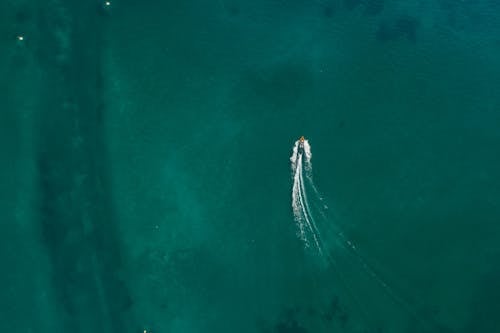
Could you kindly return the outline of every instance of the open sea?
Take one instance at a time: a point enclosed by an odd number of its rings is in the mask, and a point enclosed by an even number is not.
[[[500,2],[496,0],[182,0],[148,1],[114,0],[65,1],[0,0],[0,333],[323,333],[500,333]]]

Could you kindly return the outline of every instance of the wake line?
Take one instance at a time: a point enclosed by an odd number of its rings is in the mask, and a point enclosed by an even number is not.
[[[301,240],[303,240],[306,247],[310,247],[309,234],[312,239],[316,249],[320,254],[323,254],[319,233],[308,203],[302,173],[304,151],[299,151],[299,144],[294,145],[292,157],[290,157],[294,181],[292,192],[292,206],[295,220],[299,229],[298,233]]]
[[[304,181],[303,180],[302,173],[300,172],[299,174],[301,193],[303,197],[304,207],[304,213],[306,217],[310,216],[310,222],[308,219],[308,225],[310,229],[311,233],[316,245],[318,251],[322,256],[323,252],[322,247],[318,241],[319,238],[320,240],[320,234],[315,222],[313,215],[311,214],[311,210],[309,206],[305,189]],[[301,171],[302,167],[300,167]]]
[[[360,265],[365,274],[371,277],[393,301],[398,304],[424,327],[429,330],[430,323],[420,317],[415,309],[392,289],[376,272],[376,271],[361,254],[355,244],[349,240],[339,227],[330,222],[325,212],[329,207],[323,202],[323,198],[313,182],[311,156],[311,148],[308,141],[303,138],[296,141],[293,147],[290,159],[293,178],[292,199],[292,204],[294,219],[297,225],[299,238],[303,241],[306,248],[311,246],[311,239],[315,250],[334,266],[348,292],[362,310],[360,303],[356,298],[337,262],[325,246],[321,232],[313,215],[319,212],[322,230],[328,234],[337,236],[338,245],[346,250],[353,255]],[[312,201],[315,211],[312,211],[308,198],[306,185],[304,179],[304,173],[306,179],[308,188],[312,189],[313,193]],[[318,207],[318,203],[314,201],[320,201],[322,208]]]
[[[306,177],[308,181],[308,185],[312,187],[317,197],[322,199],[312,180],[312,165],[310,161],[312,156],[308,140],[302,142],[302,151],[299,151],[300,140],[296,142],[293,148],[293,152],[290,158],[293,176],[292,199],[292,206],[295,220],[298,227],[298,236],[303,241],[306,248],[310,246],[308,235],[311,235],[314,241],[315,248],[322,257],[334,267],[337,272],[338,276],[346,291],[354,301],[356,305],[361,311],[366,320],[368,317],[366,311],[353,291],[352,286],[348,283],[348,279],[344,275],[339,266],[336,260],[323,249],[323,243],[320,232],[314,219],[307,197],[303,176],[303,167],[305,164]],[[326,216],[321,212],[322,217],[326,219]],[[303,159],[305,154],[305,162]]]
[[[302,203],[301,202],[300,183],[299,179],[300,175],[300,170],[298,167],[295,171],[293,188],[292,197],[292,203],[294,218],[297,224],[299,230],[298,233],[299,238],[304,241],[306,246],[309,246],[306,234],[305,226],[303,222],[305,214]],[[296,166],[291,166],[294,167]]]

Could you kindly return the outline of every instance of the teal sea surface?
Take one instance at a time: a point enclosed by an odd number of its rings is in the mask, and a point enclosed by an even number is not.
[[[213,332],[270,333],[455,333],[500,332],[500,2],[492,0],[335,0],[61,1],[1,0],[0,5],[0,269],[0,331],[12,333],[44,332],[181,333]]]

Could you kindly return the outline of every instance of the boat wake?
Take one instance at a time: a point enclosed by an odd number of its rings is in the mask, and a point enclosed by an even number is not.
[[[330,216],[329,209],[314,183],[313,178],[311,158],[312,158],[311,147],[308,141],[302,137],[294,143],[290,159],[292,182],[292,210],[297,229],[297,236],[303,243],[305,248],[311,250],[334,270],[345,292],[362,312],[365,318],[367,313],[365,298],[360,298],[358,290],[362,289],[360,285],[353,286],[354,283],[365,285],[374,283],[390,300],[393,304],[421,326],[423,332],[433,331],[428,322],[419,316],[413,306],[397,293],[381,276],[376,268],[366,260],[355,243],[351,241]]]
[[[318,229],[307,198],[307,192],[304,177],[305,174],[308,184],[313,186],[311,172],[312,170],[311,161],[311,152],[308,140],[297,140],[293,148],[293,152],[290,158],[293,178],[292,199],[292,205],[294,218],[298,228],[298,236],[304,243],[306,247],[310,247],[311,243],[319,253],[323,254],[321,239],[320,234]]]

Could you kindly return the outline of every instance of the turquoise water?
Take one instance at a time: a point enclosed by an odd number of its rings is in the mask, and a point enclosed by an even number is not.
[[[500,218],[499,154],[500,140],[500,38],[499,5],[492,1],[398,1],[382,0],[156,1],[66,2],[55,0],[43,4],[24,0],[0,2],[0,145],[3,159],[0,186],[1,221],[0,328],[6,332],[252,332],[279,333],[338,332],[499,332]],[[322,240],[322,253],[300,239],[292,210],[292,174],[289,161],[294,143],[303,134],[311,144],[314,191],[310,184],[304,188]]]

